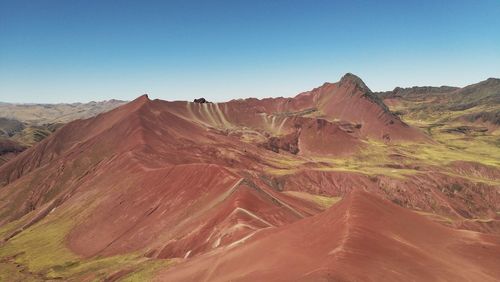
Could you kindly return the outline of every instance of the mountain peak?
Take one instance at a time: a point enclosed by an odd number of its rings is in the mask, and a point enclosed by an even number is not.
[[[361,95],[366,98],[372,102],[380,106],[383,111],[387,113],[391,113],[387,107],[380,98],[375,95],[363,81],[362,79],[355,75],[351,73],[346,73],[341,79],[339,82],[340,87],[341,86],[354,86],[355,91],[359,91],[363,94]]]
[[[142,95],[135,99],[135,100],[140,101],[148,101],[150,100],[148,94],[146,93]]]
[[[352,73],[348,72],[349,73],[344,74],[342,78],[341,77],[341,81],[344,80],[361,80],[358,76]]]
[[[341,79],[339,83],[341,85],[350,84],[354,85],[361,90],[365,92],[371,92],[371,91],[366,85],[361,78],[351,73],[346,73]]]
[[[499,78],[495,78],[491,77],[492,78],[489,78],[484,82],[491,85],[495,85],[500,84],[500,80]]]
[[[129,104],[135,105],[139,105],[146,104],[146,103],[151,101],[148,96],[148,94],[143,94],[130,102]]]

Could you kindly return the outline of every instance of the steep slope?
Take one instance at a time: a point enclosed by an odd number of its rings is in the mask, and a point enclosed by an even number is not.
[[[500,262],[500,257],[493,255],[500,251],[500,237],[482,235],[477,233],[453,230],[443,227],[409,211],[364,192],[355,190],[340,203],[323,213],[286,226],[265,231],[253,237],[242,247],[208,254],[180,264],[176,267],[158,274],[157,281],[287,281],[291,280],[300,281],[399,281],[403,280],[426,281],[432,280],[473,281],[495,281],[500,275],[500,270],[496,267]]]
[[[17,120],[4,118],[0,118],[0,137],[10,137],[14,135],[16,133],[22,131],[25,127],[25,125],[21,122]]]
[[[0,138],[0,166],[7,162],[9,160],[13,158],[20,153],[26,149],[26,147],[14,141],[7,139]]]
[[[240,120],[245,118],[247,113],[258,112],[271,116],[263,118],[271,119],[275,125],[279,124],[277,132],[287,132],[287,125],[292,125],[287,119],[291,116],[296,116],[326,119],[331,122],[340,122],[358,130],[362,136],[387,141],[409,140],[418,141],[426,141],[425,135],[416,129],[409,126],[403,122],[387,108],[380,98],[369,89],[360,78],[352,74],[345,74],[338,83],[326,83],[322,86],[300,94],[293,98],[282,98],[257,100],[252,99],[232,101],[227,104],[234,112],[229,116],[240,116]]]
[[[25,125],[17,120],[2,118],[0,118],[0,166],[7,162],[25,149],[27,148],[18,142],[14,141],[11,137],[17,133],[25,129]]]
[[[454,123],[466,125],[483,126],[490,130],[496,130],[500,123],[499,118],[500,114],[499,103],[500,105],[500,79],[492,78],[487,79],[487,80],[461,88],[443,86],[441,87],[416,87],[403,89],[398,87],[392,91],[376,93],[397,111],[404,115],[409,119],[430,120],[436,123]]]
[[[110,110],[125,103],[124,101],[110,100],[110,101],[68,104],[18,104],[0,103],[0,138],[4,139],[2,147],[2,151],[8,151],[8,155],[4,152],[0,160],[0,165],[2,165],[25,149],[39,142],[51,134],[65,123],[82,118],[88,118]],[[7,146],[7,140],[10,144],[17,143],[15,151],[12,146]]]
[[[423,140],[424,136],[416,130],[410,127],[403,122],[396,116],[390,112],[386,105],[365,85],[361,79],[354,75],[350,74],[346,74],[337,84],[325,84],[321,87],[300,95],[310,95],[319,111],[324,115],[330,119],[335,119],[346,120],[359,125],[361,133],[371,137],[387,140]]]
[[[496,234],[500,231],[500,170],[496,150],[481,154],[447,147],[400,120],[354,75],[346,75],[341,81],[289,98],[235,100],[224,103],[173,102],[150,99],[144,95],[129,103],[91,118],[68,123],[43,140],[0,167],[0,267],[26,279],[87,281],[126,278],[164,268],[174,267],[164,276],[198,280],[202,276],[215,280],[240,279],[243,274],[250,278],[269,280],[273,273],[290,279],[303,277],[303,273],[281,274],[286,267],[308,272],[323,267],[340,279],[353,280],[363,278],[350,275],[366,264],[376,277],[402,267],[401,277],[417,278],[440,277],[488,279],[499,276],[487,262],[478,273],[453,272],[454,268],[432,257],[443,257],[462,266],[470,260],[458,261],[458,254],[436,246],[446,234],[454,248],[460,246],[464,229],[480,231],[471,252],[485,239],[497,248]],[[324,245],[333,250],[340,245],[355,250],[357,255],[347,260],[344,272],[330,266],[344,263],[337,255],[326,255]],[[394,250],[400,248],[401,242],[391,237],[393,233],[429,255],[408,251],[408,256],[398,257]],[[375,254],[379,249],[355,247],[364,242],[383,243],[379,259],[372,265],[362,259]],[[341,240],[353,225],[358,237],[352,246]],[[303,255],[290,260],[294,265],[282,264],[289,249]],[[408,261],[415,258],[420,264],[416,269],[428,276],[418,276],[408,266]],[[430,243],[422,238],[420,229],[436,236],[437,240]],[[328,277],[320,271],[303,278],[312,280]],[[260,261],[256,254],[266,249],[274,252]],[[494,262],[499,258],[495,253],[477,253]],[[373,196],[387,199],[406,209],[397,208]],[[216,259],[216,267],[208,268],[208,259]],[[422,262],[426,259],[434,263],[439,271]],[[383,233],[385,223],[377,220],[388,219],[387,233]],[[393,255],[402,259],[393,261],[385,257]],[[251,274],[240,269],[247,263]],[[345,214],[356,214],[347,220]],[[430,223],[428,218],[442,224]],[[381,265],[384,257],[388,265]]]
[[[82,103],[78,103],[66,104],[62,103],[58,104],[22,104],[0,103],[0,117],[17,120],[35,125],[41,125],[51,123],[66,123],[73,120],[92,117],[100,113],[108,111],[126,103],[125,101],[115,100],[110,100],[109,101]]]
[[[17,155],[29,147],[39,142],[54,132],[61,124],[40,125],[42,126],[19,123],[21,126],[17,127],[11,131],[7,128],[5,128],[5,133],[2,137],[0,133],[1,151],[0,155],[3,156],[3,163],[0,161],[0,165]]]
[[[91,200],[98,207],[88,215],[86,222],[94,227],[104,225],[91,232],[85,223],[81,225],[83,232],[74,231],[71,236],[75,251],[82,244],[81,254],[90,256],[102,253],[125,252],[148,246],[149,241],[138,235],[135,228],[146,228],[144,235],[148,238],[154,234],[179,221],[190,209],[197,210],[208,204],[207,209],[213,208],[221,194],[227,193],[237,180],[236,175],[218,165],[229,165],[229,159],[214,160],[208,144],[217,144],[221,149],[239,147],[242,143],[215,132],[210,132],[196,124],[181,118],[163,109],[163,102],[150,100],[144,96],[127,105],[93,119],[72,122],[51,136],[1,168],[4,183],[10,184],[0,189],[0,197],[3,201],[1,219],[4,223],[31,214],[33,218],[20,228],[27,228],[41,219],[51,210],[61,206],[70,207],[68,199],[78,199],[74,207],[90,202],[80,199],[94,193],[100,194],[99,201]],[[221,173],[216,182],[202,182],[199,187],[210,187],[209,194],[186,195],[187,189],[197,188],[188,181],[200,172],[206,173],[206,180]],[[172,202],[167,202],[165,206],[153,206],[152,199],[164,198],[170,187],[170,195],[178,191],[182,197],[178,202],[181,206],[172,206]],[[139,203],[137,214],[146,214],[150,219],[144,222],[145,227],[139,225],[136,218],[129,215]],[[274,222],[281,217],[289,218],[284,222],[297,218],[292,213],[288,216],[280,210],[278,214],[265,222]],[[171,239],[163,238],[168,241],[191,232],[192,228],[187,227],[178,232],[171,233]],[[123,220],[123,224],[107,230],[107,222],[116,216],[115,222]],[[169,212],[170,219],[159,225],[155,218]],[[121,206],[115,207],[117,196],[132,200]],[[196,201],[199,196],[201,202],[192,203],[197,207],[189,208],[184,201]],[[132,228],[130,242],[123,233]],[[266,151],[253,145],[252,149],[266,155]],[[119,238],[120,242],[111,248],[109,244]],[[204,163],[216,163],[208,169]],[[267,205],[274,206],[275,202],[267,200]],[[203,193],[201,189],[194,189],[193,193]],[[139,201],[144,191],[148,196]],[[235,208],[247,209],[236,203]],[[150,210],[158,210],[154,215],[149,214]],[[194,217],[197,225],[202,220]],[[215,189],[220,181],[220,190]],[[260,193],[267,193],[259,187]],[[90,241],[96,246],[91,248]],[[220,212],[213,211],[214,216]]]

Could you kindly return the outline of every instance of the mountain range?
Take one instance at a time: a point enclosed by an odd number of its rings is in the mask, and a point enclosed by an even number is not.
[[[40,141],[49,135],[65,123],[78,119],[92,117],[100,113],[108,111],[125,103],[124,101],[114,100],[109,101],[82,103],[62,104],[20,104],[4,103],[0,102],[0,165],[6,162],[27,148]]]
[[[240,99],[219,103],[197,98],[196,102],[152,100],[145,94],[130,102],[117,101],[62,107],[64,113],[46,113],[38,104],[33,118],[23,109],[17,114],[3,112],[2,131],[7,136],[1,148],[11,148],[0,170],[0,254],[1,280],[24,281],[62,280],[69,281],[387,281],[498,281],[500,274],[500,146],[499,140],[500,80],[494,78],[466,87],[425,87],[399,88],[385,92],[373,92],[358,76],[348,73],[335,83],[328,83],[290,98]],[[26,130],[26,123],[48,129],[45,136],[31,142],[15,143],[11,137]]]

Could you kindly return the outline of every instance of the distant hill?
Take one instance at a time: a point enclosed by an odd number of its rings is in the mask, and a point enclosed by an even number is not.
[[[440,87],[423,87],[401,88],[397,87],[393,91],[381,92],[376,93],[392,110],[407,120],[415,121],[423,125],[430,125],[433,127],[440,127],[443,125],[461,127],[466,126],[483,127],[483,130],[496,131],[500,125],[500,79],[494,78],[490,78],[484,81],[461,88],[444,86]]]
[[[95,116],[100,113],[108,111],[126,103],[125,101],[113,100],[107,101],[83,103],[61,104],[13,104],[0,102],[0,165],[1,165],[34,144],[44,139],[65,123],[78,119],[83,119]]]
[[[52,123],[66,123],[70,121],[92,117],[100,113],[108,111],[126,103],[126,101],[116,100],[112,99],[107,101],[83,103],[72,103],[68,104],[64,103],[54,104],[22,104],[0,103],[0,117],[17,120],[19,121],[37,125]]]

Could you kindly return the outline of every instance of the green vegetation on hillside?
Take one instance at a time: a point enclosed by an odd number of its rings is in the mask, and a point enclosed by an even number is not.
[[[83,258],[71,252],[66,245],[66,237],[75,223],[75,217],[78,212],[57,216],[48,217],[20,233],[0,246],[0,265],[2,269],[0,276],[0,281],[7,277],[13,281],[44,281],[53,279],[69,281],[79,281],[83,280],[102,281],[111,274],[122,271],[125,273],[122,278],[126,281],[144,281],[151,277],[157,268],[169,266],[172,262],[168,260],[159,260],[147,258],[138,253],[132,253],[107,257]],[[4,236],[20,226],[19,222],[14,222],[0,228],[0,235]]]

